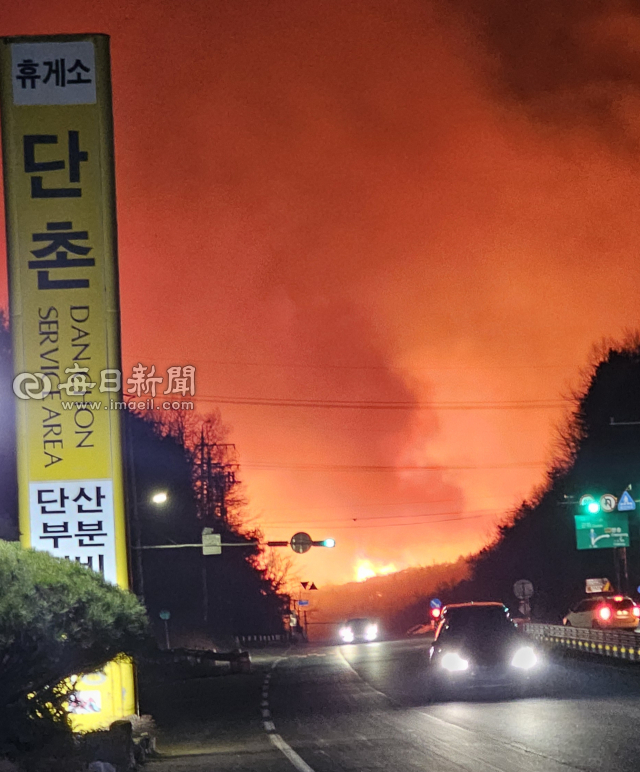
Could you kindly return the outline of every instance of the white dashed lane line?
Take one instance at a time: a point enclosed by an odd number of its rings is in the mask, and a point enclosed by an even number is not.
[[[283,753],[298,772],[314,772],[313,768],[309,766],[285,740],[277,733],[269,707],[269,689],[272,673],[281,660],[277,659],[271,666],[272,670],[266,674],[263,684],[261,708],[263,722],[263,726],[268,735],[270,742]]]

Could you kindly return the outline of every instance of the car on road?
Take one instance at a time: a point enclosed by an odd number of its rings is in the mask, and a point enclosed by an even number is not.
[[[565,626],[608,630],[609,629],[620,629],[633,630],[637,628],[640,622],[640,607],[630,597],[622,595],[599,595],[586,598],[575,605],[566,615],[562,621]]]
[[[354,618],[348,620],[340,627],[339,636],[344,643],[367,642],[371,642],[377,640],[380,634],[379,625],[375,620],[368,618]]]
[[[500,602],[471,602],[449,605],[444,608],[429,654],[431,687],[433,695],[439,697],[469,690],[505,688],[525,688],[532,677],[539,677],[542,667],[542,657],[534,644],[511,620],[508,609]]]

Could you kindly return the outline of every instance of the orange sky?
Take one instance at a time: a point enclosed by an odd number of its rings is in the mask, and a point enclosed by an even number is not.
[[[508,0],[450,5],[414,0],[164,2],[73,2],[24,0],[2,10],[2,35],[97,31],[112,35],[124,366],[196,364],[199,397],[420,402],[423,408],[389,410],[221,405],[239,452],[252,506],[269,539],[284,539],[297,530],[336,537],[339,547],[295,558],[299,577],[322,583],[352,579],[360,559],[382,568],[451,559],[485,544],[501,514],[539,482],[542,468],[529,465],[547,460],[559,409],[450,410],[438,404],[556,399],[573,386],[594,342],[637,325],[640,219],[638,162],[640,23],[623,2],[610,2],[604,17],[572,0],[521,10]],[[354,468],[428,466],[441,471]],[[2,266],[0,303],[6,304],[6,277]]]

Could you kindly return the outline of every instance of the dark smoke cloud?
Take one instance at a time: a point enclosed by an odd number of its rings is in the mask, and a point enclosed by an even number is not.
[[[553,0],[511,3],[507,0],[488,0],[482,3],[466,2],[455,7],[474,26],[491,62],[490,69],[497,98],[513,100],[517,106],[526,109],[536,119],[575,128],[583,132],[590,127],[612,142],[632,141],[635,149],[637,137],[638,90],[640,86],[640,3],[629,0],[602,2],[598,0]]]

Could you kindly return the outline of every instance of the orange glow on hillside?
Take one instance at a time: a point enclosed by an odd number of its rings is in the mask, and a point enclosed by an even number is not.
[[[387,564],[383,564],[375,563],[369,560],[359,560],[355,567],[355,573],[356,581],[361,582],[365,581],[376,576],[383,576],[395,573],[398,569],[395,564],[391,563]]]

